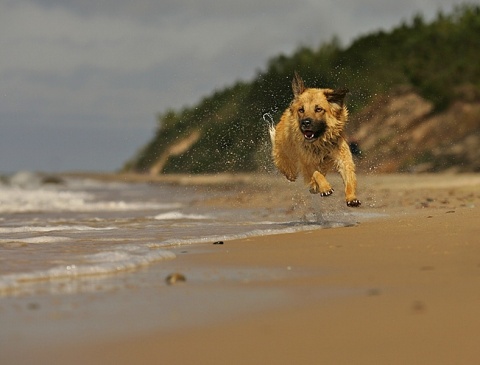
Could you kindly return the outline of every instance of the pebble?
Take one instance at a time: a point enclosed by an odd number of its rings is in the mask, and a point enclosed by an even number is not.
[[[217,241],[212,244],[217,244],[222,245],[225,243],[222,241]]]
[[[172,285],[185,282],[186,281],[186,277],[183,274],[179,273],[175,273],[168,275],[165,280],[168,285]]]
[[[421,313],[425,312],[426,308],[425,304],[421,301],[418,300],[414,301],[412,305],[412,309],[414,313]]]
[[[27,306],[28,309],[31,310],[38,310],[40,308],[40,304],[32,302],[33,303],[29,303]]]

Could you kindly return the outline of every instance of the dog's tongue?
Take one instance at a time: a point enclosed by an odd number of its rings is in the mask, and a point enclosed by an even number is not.
[[[305,131],[304,134],[305,139],[313,139],[315,135],[314,132],[310,131]]]

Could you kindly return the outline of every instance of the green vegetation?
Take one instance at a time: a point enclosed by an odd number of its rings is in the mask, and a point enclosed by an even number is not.
[[[467,85],[479,95],[480,88],[480,5],[465,5],[457,8],[451,15],[439,13],[434,21],[427,24],[420,14],[389,32],[380,31],[360,38],[344,49],[335,38],[317,49],[300,48],[291,56],[281,55],[269,61],[266,70],[249,83],[239,82],[206,98],[197,105],[180,111],[168,111],[158,116],[159,125],[156,135],[124,168],[139,171],[147,171],[172,146],[186,137],[195,130],[200,131],[201,138],[184,153],[169,158],[162,172],[200,173],[256,171],[269,168],[269,154],[265,149],[267,138],[267,123],[262,119],[263,113],[270,113],[276,121],[291,100],[291,79],[295,69],[300,73],[309,87],[347,87],[351,90],[348,103],[352,114],[368,104],[372,96],[379,94],[388,94],[389,90],[400,85],[413,86],[419,94],[433,103],[436,112],[444,110],[459,96],[458,90]]]

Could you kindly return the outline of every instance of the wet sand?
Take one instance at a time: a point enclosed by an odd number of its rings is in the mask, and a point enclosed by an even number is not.
[[[151,268],[146,276],[157,275],[158,287],[133,288],[125,295],[145,298],[137,312],[131,305],[112,320],[150,317],[152,306],[160,306],[156,314],[159,325],[134,331],[127,328],[112,335],[101,337],[86,333],[83,341],[69,341],[68,336],[45,346],[22,340],[2,348],[1,363],[90,364],[370,364],[478,364],[480,360],[480,223],[480,175],[393,175],[359,176],[363,218],[346,227],[251,238],[179,249],[177,259],[162,264],[162,271]],[[229,204],[257,207],[267,210],[282,207],[299,215],[299,201],[310,199],[299,193],[300,185],[284,183],[279,177],[253,177],[246,176],[226,178],[213,189],[227,189],[230,194],[199,203],[214,207]],[[334,179],[335,197],[328,197],[328,207],[342,206],[337,215],[351,211],[343,206],[340,182]],[[170,286],[164,282],[165,273],[183,273],[187,280]],[[92,310],[79,310],[81,316],[72,320],[87,322],[95,317]],[[106,292],[107,300],[117,300],[118,293]],[[193,183],[188,177],[169,183]],[[101,179],[127,178],[104,175]],[[200,185],[215,186],[214,180]]]

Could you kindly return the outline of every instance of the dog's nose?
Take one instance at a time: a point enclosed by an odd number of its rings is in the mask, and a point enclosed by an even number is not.
[[[303,119],[301,122],[302,127],[305,128],[309,128],[312,124],[312,120],[310,119]]]

